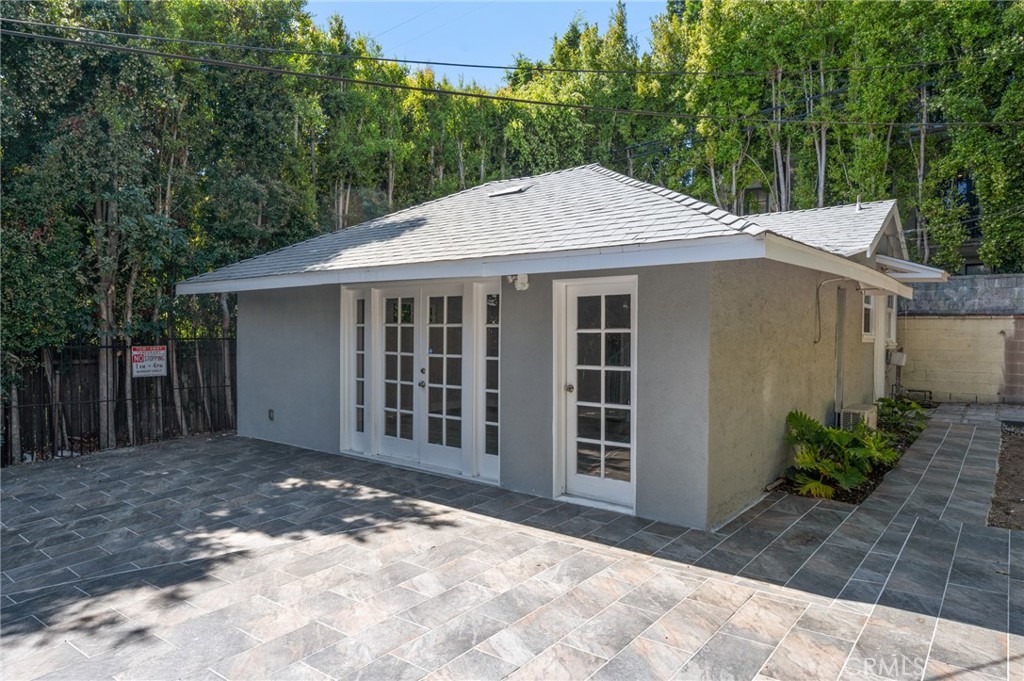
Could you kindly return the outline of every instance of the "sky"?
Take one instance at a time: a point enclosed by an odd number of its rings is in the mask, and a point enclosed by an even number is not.
[[[369,1],[309,0],[307,7],[317,24],[325,26],[331,14],[340,14],[351,32],[372,36],[381,46],[387,57],[466,63],[506,65],[512,63],[514,55],[521,53],[534,60],[545,59],[550,55],[553,36],[563,33],[577,12],[584,19],[605,29],[616,2],[522,0],[515,2],[444,0],[427,0],[396,2],[385,0]],[[650,19],[665,10],[665,0],[626,0],[628,28],[643,50],[650,44]],[[455,84],[462,78],[493,89],[502,83],[504,72],[499,70],[434,67],[436,73],[445,75]]]

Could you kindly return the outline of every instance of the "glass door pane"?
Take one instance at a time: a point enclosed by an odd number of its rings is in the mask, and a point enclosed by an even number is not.
[[[463,352],[463,297],[459,295],[441,296],[428,296],[427,398],[427,440],[428,444],[456,448],[462,448]]]
[[[385,298],[384,323],[384,399],[383,409],[384,423],[384,436],[411,441],[415,439],[414,397],[415,375],[415,297]]]
[[[619,286],[607,284],[583,284],[569,288],[567,355],[569,380],[567,387],[568,450],[567,490],[571,493],[624,504],[632,504],[631,486],[633,477],[634,449],[632,433],[635,416],[632,402],[634,297]]]

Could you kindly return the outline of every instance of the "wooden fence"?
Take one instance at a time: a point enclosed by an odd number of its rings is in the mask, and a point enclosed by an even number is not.
[[[133,377],[131,348],[121,341],[103,345],[70,346],[59,350],[45,350],[29,360],[14,378],[15,387],[4,393],[2,421],[3,436],[0,448],[0,466],[46,458],[75,456],[98,450],[157,441],[185,435],[230,430],[235,427],[235,340],[228,337],[162,340],[152,344],[166,346],[166,376]]]

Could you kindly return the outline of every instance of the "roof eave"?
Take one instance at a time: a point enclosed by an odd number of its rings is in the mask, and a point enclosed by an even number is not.
[[[207,279],[197,278],[176,283],[177,295],[236,292],[335,284],[353,285],[418,280],[488,278],[516,274],[533,274],[630,268],[635,267],[746,259],[766,256],[763,237],[737,233],[735,234],[632,245],[519,255],[381,266],[370,268],[321,270],[234,279]]]

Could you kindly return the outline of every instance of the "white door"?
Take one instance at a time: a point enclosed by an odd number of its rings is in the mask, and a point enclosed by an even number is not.
[[[463,347],[464,343],[463,298],[461,287],[432,288],[404,291],[388,291],[383,298],[383,430],[381,440],[381,454],[427,465],[460,471],[462,467],[463,432]]]
[[[566,490],[568,494],[633,508],[634,501],[636,453],[635,446],[636,281],[612,282],[570,284],[566,286],[565,362],[564,395]]]

